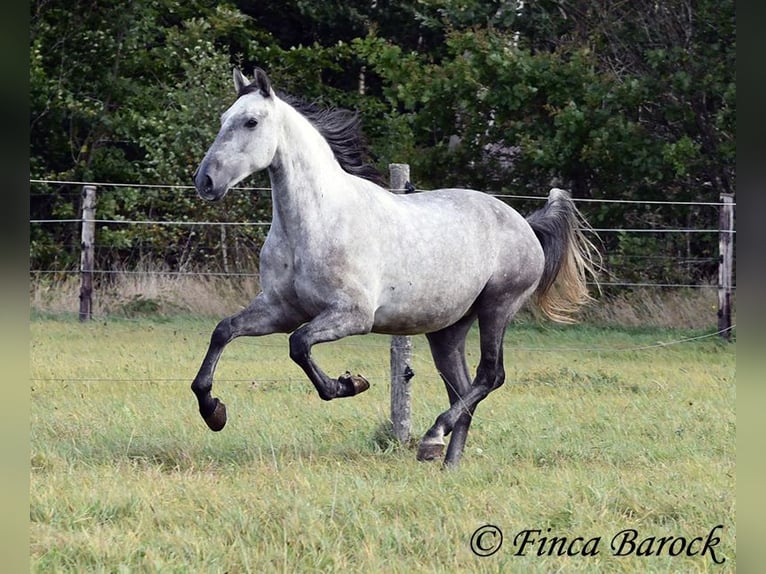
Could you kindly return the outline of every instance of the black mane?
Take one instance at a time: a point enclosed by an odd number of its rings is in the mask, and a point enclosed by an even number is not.
[[[361,130],[361,123],[358,113],[340,108],[326,108],[285,93],[278,93],[279,98],[295,109],[312,123],[329,144],[338,162],[345,171],[351,174],[368,180],[382,186],[386,185],[385,180],[373,165],[364,161],[370,152],[367,143]],[[258,91],[262,89],[255,81],[240,90],[239,96]]]
[[[329,144],[336,158],[343,169],[349,173],[371,181],[380,185],[385,185],[382,177],[373,165],[365,161],[369,151],[367,143],[361,130],[361,121],[357,112],[339,108],[326,108],[287,94],[280,94],[279,97],[299,112],[313,124]]]

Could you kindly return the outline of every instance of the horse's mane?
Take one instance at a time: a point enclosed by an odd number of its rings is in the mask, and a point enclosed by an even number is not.
[[[384,185],[381,175],[373,165],[364,161],[369,153],[368,144],[361,130],[361,122],[358,113],[347,109],[322,107],[312,102],[308,102],[292,95],[280,93],[279,97],[308,119],[317,129],[329,144],[336,158],[343,169],[352,174],[374,182],[380,185]]]
[[[387,185],[382,176],[373,165],[365,161],[369,153],[368,144],[361,130],[361,122],[357,112],[339,108],[328,108],[320,106],[313,102],[308,102],[298,97],[280,92],[278,97],[308,119],[329,144],[338,162],[345,171],[383,186]],[[259,90],[259,86],[254,82],[240,90],[239,96]]]

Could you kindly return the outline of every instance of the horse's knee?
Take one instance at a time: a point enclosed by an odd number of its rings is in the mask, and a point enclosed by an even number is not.
[[[308,355],[310,350],[305,338],[298,332],[294,332],[289,338],[289,355],[291,359],[299,365],[303,363]]]
[[[477,370],[477,376],[476,383],[487,386],[491,389],[498,388],[504,384],[505,378],[505,373],[503,365],[500,363],[495,362],[487,364],[480,364]]]
[[[229,343],[232,338],[232,333],[231,318],[225,318],[218,323],[211,336],[211,345],[215,346],[222,347]]]

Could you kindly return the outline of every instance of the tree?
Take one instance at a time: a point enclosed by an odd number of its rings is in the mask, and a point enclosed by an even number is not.
[[[675,0],[642,12],[641,5],[603,3],[594,7],[584,2],[530,3],[511,29],[468,27],[447,32],[446,51],[437,62],[427,54],[406,51],[383,38],[372,35],[355,45],[370,63],[370,69],[381,76],[385,97],[409,127],[408,147],[414,173],[422,186],[462,185],[540,195],[552,185],[565,187],[581,198],[718,201],[718,192],[731,190],[734,179],[734,64],[733,3],[687,3]],[[606,237],[608,250],[628,258],[652,252],[715,254],[715,237],[698,236],[691,240],[668,234],[638,238],[618,234]],[[687,208],[658,212],[656,207],[616,205],[601,209],[592,222],[603,227],[689,227]],[[682,281],[704,277],[714,266],[690,270],[634,264],[625,278],[638,280],[656,277]],[[696,221],[716,228],[714,210],[695,213]]]
[[[546,0],[531,2],[476,0],[318,3],[301,0],[223,3],[204,1],[153,0],[141,3],[39,1],[32,3],[31,66],[31,168],[33,177],[69,180],[185,184],[217,131],[217,117],[232,99],[230,76],[233,63],[250,73],[256,64],[267,70],[277,88],[322,104],[359,109],[375,160],[383,171],[389,162],[409,162],[418,187],[462,186],[543,196],[552,185],[569,188],[577,198],[717,200],[720,192],[735,189],[734,2],[671,0],[650,4]],[[263,195],[232,194],[222,205],[209,206],[183,190],[173,193],[121,188],[119,193],[102,194],[98,213],[105,218],[214,220],[268,218],[268,201]],[[221,233],[165,227],[110,229],[99,235],[107,247],[103,263],[132,262],[146,250],[161,255],[167,265],[212,264]],[[607,227],[687,226],[689,217],[715,226],[713,210],[695,213],[616,204],[602,207],[591,217],[595,225]],[[642,237],[609,235],[606,247],[626,260],[653,251],[714,254],[715,238],[698,236],[688,243],[672,235]],[[76,239],[69,228],[32,227],[32,263],[44,266],[55,259],[72,264],[76,259]],[[78,211],[79,189],[33,185],[31,212],[34,218],[73,217]],[[692,271],[632,264],[625,278],[704,276],[706,268]],[[262,238],[256,230],[238,238],[254,252]],[[73,246],[62,258],[61,244]]]
[[[30,77],[31,115],[31,170],[34,177],[58,180],[189,184],[194,167],[217,132],[217,119],[225,104],[232,99],[230,57],[219,45],[247,38],[247,18],[234,9],[203,2],[152,1],[143,3],[101,2],[61,2],[53,0],[33,4]],[[99,242],[103,248],[100,265],[108,267],[122,260],[130,264],[144,253],[144,244],[165,254],[166,263],[176,265],[191,253],[206,253],[194,248],[207,241],[202,231],[165,227],[116,227],[112,226],[99,231]],[[171,196],[143,189],[119,188],[118,192],[100,194],[98,210],[101,219],[127,219],[213,219],[212,210],[223,211],[194,200],[188,193]],[[77,260],[76,249],[61,250],[61,246],[77,246],[74,227],[32,227],[31,254],[33,265],[48,266],[54,260],[69,266]],[[31,208],[32,218],[71,217],[78,213],[79,189],[66,185],[55,187],[33,185]],[[241,196],[222,208],[238,219],[249,202]]]

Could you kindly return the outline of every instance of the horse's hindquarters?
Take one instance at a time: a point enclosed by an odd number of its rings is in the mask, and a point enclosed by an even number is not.
[[[490,298],[523,297],[529,294],[539,280],[543,264],[542,249],[532,230],[523,217],[507,205],[485,194],[463,190],[440,190],[404,197],[398,210],[386,215],[395,222],[400,234],[388,234],[374,259],[376,267],[368,269],[379,281],[373,330],[380,333],[411,334],[436,331],[453,324],[474,311],[478,300],[485,294]],[[379,237],[368,233],[368,241]]]

